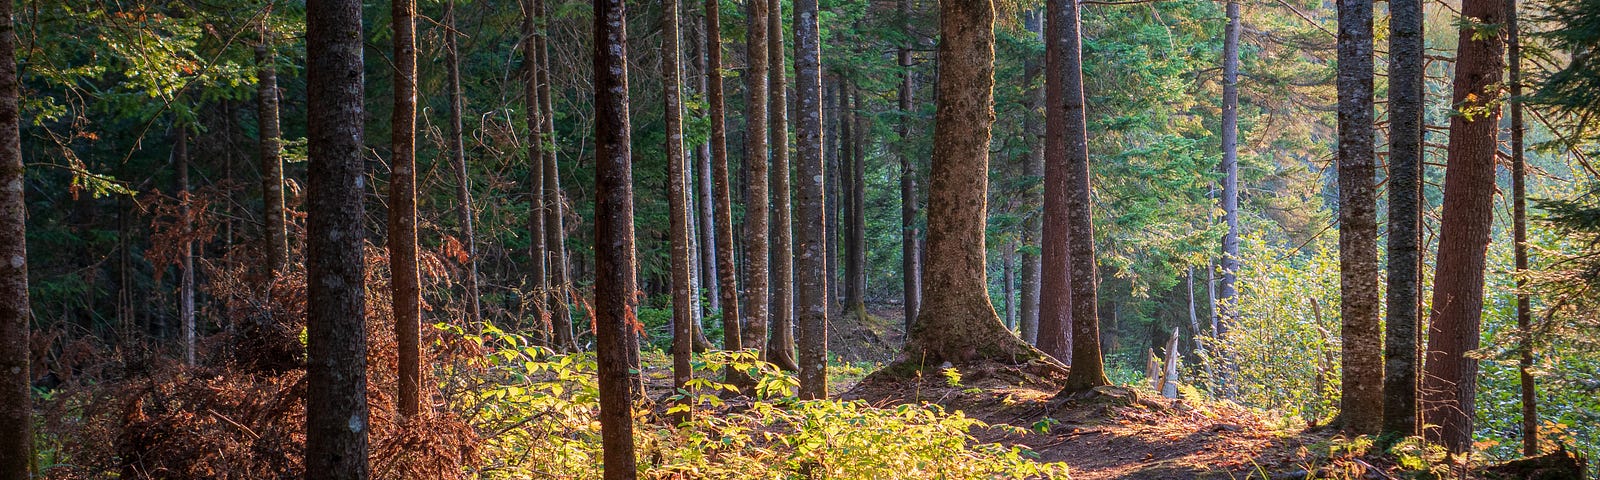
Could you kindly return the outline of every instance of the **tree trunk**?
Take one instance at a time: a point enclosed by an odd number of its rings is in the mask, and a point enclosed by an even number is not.
[[[1375,156],[1373,128],[1373,84],[1374,80],[1372,0],[1339,0],[1338,75],[1338,184],[1340,197],[1339,228],[1341,287],[1340,311],[1342,347],[1341,410],[1346,431],[1357,434],[1377,434],[1381,426],[1383,401],[1382,392],[1383,372],[1379,306],[1375,180]]]
[[[444,22],[446,30],[444,37],[445,43],[445,61],[448,74],[447,83],[449,102],[449,130],[445,139],[451,160],[455,168],[458,179],[457,197],[461,239],[467,258],[467,270],[464,281],[466,292],[465,306],[471,323],[476,324],[482,322],[478,281],[476,239],[468,167],[466,163],[462,121],[464,96],[460,87],[459,54],[456,37],[455,18],[455,0],[445,0]],[[534,278],[543,278],[542,262],[536,260]]]
[[[257,107],[259,130],[259,148],[264,204],[264,235],[267,275],[270,284],[288,269],[288,244],[286,224],[286,213],[283,188],[284,181],[279,122],[279,105],[276,76],[276,62],[271,43],[272,34],[264,20],[260,27],[260,43],[255,46],[255,55],[258,66]]]
[[[398,353],[398,411],[402,417],[412,417],[420,412],[420,279],[417,261],[416,192],[415,177],[416,69],[415,26],[416,0],[394,0],[391,5],[395,75],[394,107],[391,119],[391,148],[393,152],[389,189],[388,241],[391,275],[391,297]]]
[[[745,86],[747,97],[744,165],[746,176],[744,282],[743,292],[745,321],[741,328],[741,347],[755,350],[760,358],[765,360],[770,306],[769,277],[769,196],[767,124],[768,80],[768,0],[751,0],[747,2],[746,59]]]
[[[769,0],[768,7],[769,111],[769,126],[771,133],[772,164],[769,170],[772,214],[771,235],[771,338],[767,350],[768,360],[789,371],[798,371],[795,359],[793,273],[793,252],[789,146],[785,59],[782,16],[782,0]]]
[[[538,69],[535,78],[540,105],[541,132],[544,208],[544,233],[545,237],[547,285],[550,295],[547,305],[556,342],[563,350],[574,351],[578,349],[573,333],[573,324],[570,306],[577,298],[569,277],[568,255],[565,248],[566,234],[564,222],[565,216],[554,127],[554,113],[551,89],[548,36],[550,12],[545,0],[534,0],[533,13],[537,15],[534,37]]]
[[[922,369],[946,362],[966,362],[984,359],[1006,362],[1022,362],[1043,357],[1040,353],[1006,330],[989,300],[985,267],[985,237],[988,163],[993,115],[994,53],[994,8],[992,0],[941,0],[940,9],[939,75],[927,215],[927,252],[923,281],[923,306],[909,336],[906,361]]]
[[[1424,104],[1424,25],[1422,0],[1390,0],[1389,81],[1387,104],[1390,125],[1387,187],[1389,192],[1388,235],[1387,305],[1385,338],[1384,431],[1398,437],[1419,435],[1417,399],[1419,365],[1417,355],[1420,339],[1417,328],[1420,293],[1420,250]]]
[[[825,252],[825,272],[829,286],[828,301],[831,306],[842,302],[844,283],[835,277],[839,274],[839,249],[842,237],[838,235],[843,229],[840,205],[845,200],[841,190],[845,184],[841,159],[843,125],[841,114],[839,81],[835,78],[825,83],[823,102],[823,126],[822,141],[824,152],[824,191],[825,229],[827,233]]]
[[[850,107],[850,125],[849,172],[844,173],[849,177],[849,221],[846,268],[849,286],[844,308],[858,319],[864,319],[866,315],[865,301],[867,284],[867,257],[865,209],[866,178],[865,173],[866,148],[868,144],[866,122],[860,93],[856,85],[852,84],[846,89]]]
[[[1003,318],[1008,329],[1015,329],[1017,325],[1016,291],[1017,287],[1016,283],[1015,261],[1016,251],[1014,242],[1009,244],[1001,251],[1003,296],[1003,303],[1005,311]]]
[[[1517,0],[1505,0],[1509,75],[1510,113],[1510,133],[1512,189],[1515,281],[1517,289],[1516,315],[1519,332],[1519,373],[1523,454],[1528,457],[1539,456],[1537,394],[1531,370],[1533,366],[1533,340],[1531,303],[1526,276],[1529,267],[1527,230],[1526,169],[1523,112],[1520,32],[1517,16]]]
[[[918,211],[916,177],[914,162],[910,154],[910,127],[915,87],[912,69],[911,41],[914,37],[910,24],[914,0],[901,0],[900,13],[903,18],[901,28],[906,37],[906,43],[901,45],[897,53],[898,63],[901,70],[901,81],[898,94],[898,107],[901,117],[898,123],[897,135],[901,141],[898,150],[900,162],[902,266],[903,314],[906,332],[910,330],[912,321],[916,318],[921,299],[920,294],[921,267],[919,255],[920,245],[917,217]]]
[[[594,66],[596,171],[595,292],[596,337],[604,471],[605,480],[634,479],[637,475],[632,434],[632,381],[630,355],[637,321],[634,312],[636,300],[635,253],[627,64],[626,14],[624,0],[596,0],[594,4],[595,26]]]
[[[1452,102],[1459,112],[1451,116],[1444,197],[1429,330],[1422,394],[1424,423],[1440,427],[1426,436],[1447,446],[1453,452],[1466,452],[1471,448],[1478,362],[1467,354],[1479,346],[1484,284],[1485,255],[1490,236],[1495,180],[1499,95],[1490,87],[1501,83],[1503,38],[1494,32],[1484,34],[1482,25],[1497,26],[1504,20],[1504,3],[1491,0],[1467,0],[1462,4],[1463,23],[1459,28],[1459,41]]]
[[[1028,215],[1023,222],[1020,281],[1020,310],[1019,329],[1022,339],[1031,344],[1037,344],[1039,328],[1041,295],[1040,229],[1042,220],[1040,215]],[[1029,113],[1024,120],[1024,129],[1027,136],[1028,154],[1025,158],[1024,175],[1031,179],[1042,179],[1044,174],[1045,151],[1044,146],[1044,125],[1039,120],[1045,109],[1045,90],[1034,86],[1037,78],[1040,74],[1040,66],[1036,59],[1029,58],[1024,61],[1025,83],[1030,87],[1025,95],[1029,102]],[[1043,12],[1032,10],[1025,15],[1026,27],[1043,41]],[[1025,194],[1024,202],[1031,207],[1043,205],[1043,197],[1030,188]]]
[[[703,290],[707,298],[705,315],[721,310],[718,267],[716,218],[714,204],[713,158],[710,138],[705,142],[699,145],[697,150],[699,202],[700,258]],[[710,79],[715,73],[706,66],[706,45],[703,41],[691,42],[691,47],[696,50],[695,57],[701,71],[700,88],[702,94],[708,94]]]
[[[1040,350],[1064,362],[1070,362],[1072,339],[1069,329],[1073,318],[1071,303],[1073,273],[1070,268],[1068,198],[1069,186],[1068,113],[1065,109],[1069,71],[1066,51],[1072,44],[1065,31],[1067,7],[1063,0],[1047,1],[1045,23],[1046,55],[1044,75],[1045,93],[1044,177],[1042,210],[1040,300],[1038,328],[1036,342]]]
[[[363,86],[361,2],[354,0],[325,0],[307,5],[306,30],[308,133],[306,260],[307,296],[307,340],[305,469],[327,479],[362,479],[367,477],[368,409],[366,398],[366,352],[363,250],[365,239],[363,195],[365,183],[363,155]]]
[[[708,97],[711,121],[711,133],[710,137],[716,208],[715,212],[717,260],[721,310],[724,330],[723,348],[730,351],[739,350],[742,345],[739,303],[739,291],[735,262],[735,250],[731,211],[732,195],[730,186],[726,142],[726,130],[722,68],[722,44],[720,32],[719,0],[705,0],[705,15]]]
[[[185,365],[192,367],[196,365],[196,328],[195,305],[194,243],[191,237],[193,232],[190,203],[191,199],[188,167],[189,159],[188,148],[189,136],[186,125],[174,124],[176,138],[173,154],[173,161],[176,165],[178,180],[179,221],[182,222],[182,246],[180,250],[179,311]]]
[[[821,58],[817,0],[795,0],[793,27],[795,34],[797,146],[797,183],[795,220],[800,224],[823,227],[796,229],[797,254],[795,260],[797,335],[799,378],[799,398],[804,399],[823,399],[828,395],[826,366],[828,310],[830,290],[826,246],[830,233],[827,227],[825,195],[827,177],[824,164],[821,95]]]
[[[1065,70],[1062,77],[1065,94],[1062,98],[1066,121],[1063,132],[1067,139],[1066,206],[1068,260],[1070,267],[1070,290],[1072,337],[1071,369],[1063,390],[1064,394],[1110,384],[1104,373],[1100,341],[1097,291],[1098,281],[1091,209],[1091,191],[1081,53],[1080,20],[1076,3],[1069,5],[1058,5],[1064,13],[1050,17],[1062,21],[1060,26],[1048,30],[1060,33],[1065,39],[1061,45]]]
[[[26,234],[26,205],[24,201],[24,166],[20,145],[19,102],[20,96],[16,57],[16,36],[11,2],[0,2],[0,260],[0,307],[0,371],[4,371],[4,386],[0,388],[0,477],[20,479],[29,478],[33,471],[33,447],[30,360],[31,356],[29,326],[31,317],[27,273]]]
[[[677,0],[666,0],[661,23],[662,33],[661,62],[666,130],[666,150],[668,164],[669,204],[671,247],[670,259],[672,280],[671,285],[673,330],[672,345],[674,389],[685,389],[692,376],[690,357],[693,345],[693,288],[691,272],[692,253],[687,176],[688,167],[683,145],[683,126],[681,96],[682,73],[680,68],[679,37],[679,16]]]
[[[541,55],[539,26],[542,7],[540,0],[527,0],[522,6],[525,12],[522,27],[522,47],[525,70],[524,95],[527,109],[526,118],[529,129],[530,145],[527,154],[529,166],[528,187],[529,191],[527,227],[530,237],[527,288],[531,290],[530,300],[535,327],[543,334],[542,342],[558,351],[567,347],[556,334],[555,320],[551,314],[551,300],[560,300],[552,293],[549,272],[550,249],[548,243],[546,220],[547,196],[545,192],[545,165],[547,158],[546,146],[550,139],[545,136],[540,85]]]
[[[1237,125],[1239,58],[1240,8],[1237,0],[1229,0],[1226,7],[1228,22],[1226,26],[1223,57],[1224,69],[1221,141],[1222,145],[1222,168],[1224,176],[1222,192],[1222,207],[1227,230],[1223,238],[1222,275],[1219,295],[1216,301],[1221,319],[1218,326],[1225,330],[1229,320],[1235,315],[1237,298],[1236,282],[1240,259],[1239,244],[1238,187],[1238,129]]]
[[[853,174],[855,156],[853,150],[858,143],[854,141],[854,109],[850,102],[850,89],[842,78],[838,81],[837,91],[838,117],[837,174],[839,188],[837,193],[839,209],[836,214],[839,227],[838,242],[840,246],[838,259],[843,263],[841,272],[834,273],[844,275],[839,278],[841,306],[853,314],[852,304],[858,295],[855,291],[855,274],[853,234],[854,228],[854,183],[856,179]]]

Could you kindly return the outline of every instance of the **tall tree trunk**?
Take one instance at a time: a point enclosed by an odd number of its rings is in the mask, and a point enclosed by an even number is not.
[[[365,295],[363,251],[365,239],[363,195],[365,183],[363,159],[363,59],[361,2],[356,0],[322,0],[307,4],[306,29],[308,132],[306,267],[307,289],[307,340],[305,469],[328,479],[363,479],[367,477],[368,407],[366,400],[366,374]]]
[[[0,2],[0,260],[0,307],[0,370],[5,383],[0,389],[0,477],[20,479],[29,478],[33,472],[33,421],[31,400],[30,343],[29,325],[31,317],[27,273],[26,232],[26,205],[24,201],[24,166],[20,145],[19,102],[20,96],[16,57],[16,35],[11,2]]]
[[[795,360],[793,270],[793,251],[789,145],[785,60],[782,19],[782,0],[768,0],[769,114],[769,126],[771,133],[771,166],[769,170],[772,214],[771,235],[771,338],[767,350],[768,360],[791,372],[799,370]]]
[[[860,295],[855,289],[855,272],[859,265],[854,262],[855,245],[854,240],[855,183],[858,179],[853,175],[856,156],[853,150],[860,144],[854,140],[855,117],[856,113],[851,102],[851,91],[846,80],[841,78],[836,89],[838,100],[838,131],[837,176],[839,180],[837,220],[840,226],[838,240],[841,247],[839,251],[839,260],[843,262],[840,281],[841,287],[841,304],[848,313],[853,314],[855,301]]]
[[[718,241],[716,224],[712,144],[709,138],[697,147],[699,220],[700,239],[699,246],[703,290],[707,299],[705,315],[721,310],[717,247]],[[709,94],[710,78],[717,73],[707,67],[707,46],[703,37],[691,43],[701,73],[699,86],[702,94]]]
[[[673,332],[672,345],[674,389],[685,389],[692,376],[690,357],[693,346],[693,288],[691,272],[692,254],[687,177],[688,166],[683,144],[683,125],[681,95],[682,74],[680,69],[678,0],[666,0],[661,23],[662,33],[661,62],[666,130],[666,146],[668,171],[671,248],[670,252]]]
[[[1238,186],[1238,113],[1239,38],[1240,34],[1240,6],[1237,0],[1229,0],[1226,7],[1228,22],[1225,28],[1224,52],[1223,56],[1224,70],[1221,140],[1222,144],[1222,168],[1224,176],[1221,202],[1227,229],[1223,239],[1222,274],[1219,296],[1215,301],[1218,306],[1221,319],[1218,325],[1225,330],[1229,321],[1234,315],[1237,298],[1236,282],[1240,259],[1239,244]]]
[[[1527,230],[1526,171],[1523,112],[1520,32],[1517,16],[1517,0],[1505,0],[1509,75],[1510,113],[1510,133],[1512,188],[1515,279],[1517,288],[1516,309],[1517,324],[1520,332],[1519,349],[1519,373],[1523,454],[1530,457],[1539,455],[1537,393],[1531,370],[1533,366],[1533,340],[1531,303],[1526,276],[1529,267]]]
[[[1019,333],[1025,342],[1037,344],[1039,328],[1041,293],[1040,231],[1042,219],[1040,215],[1028,215],[1024,221],[1021,240],[1024,247],[1021,252]],[[1025,82],[1029,86],[1026,96],[1029,102],[1029,113],[1024,120],[1024,129],[1027,136],[1028,154],[1025,158],[1024,173],[1029,179],[1043,179],[1045,157],[1044,138],[1044,124],[1039,120],[1045,109],[1045,89],[1037,87],[1036,79],[1040,74],[1040,64],[1032,57],[1024,60]],[[1043,40],[1043,12],[1031,9],[1025,16],[1026,28]],[[1043,197],[1031,189],[1026,192],[1025,205],[1042,205]]]
[[[255,47],[255,55],[258,66],[257,107],[259,130],[259,147],[264,205],[264,235],[267,275],[269,282],[275,281],[288,267],[288,246],[285,205],[283,188],[284,182],[279,120],[279,105],[275,57],[272,45],[272,33],[264,19],[259,28],[261,39]]]
[[[1068,199],[1069,189],[1069,121],[1066,102],[1069,68],[1066,50],[1073,45],[1065,32],[1069,14],[1065,0],[1047,1],[1044,33],[1046,50],[1044,75],[1045,95],[1044,176],[1042,210],[1040,299],[1039,316],[1036,344],[1040,350],[1064,362],[1071,362],[1072,287],[1073,273],[1070,268]]]
[[[749,0],[747,4],[746,57],[745,87],[747,96],[744,164],[746,176],[744,282],[743,297],[747,300],[744,306],[745,322],[741,327],[741,347],[755,350],[761,359],[765,360],[770,306],[769,277],[769,196],[767,124],[768,90],[768,0]]]
[[[455,0],[445,0],[444,22],[446,30],[444,37],[445,43],[445,60],[447,72],[447,94],[449,98],[449,130],[445,139],[452,164],[456,170],[457,181],[458,220],[460,224],[461,242],[465,250],[467,271],[464,281],[466,292],[465,306],[471,322],[478,325],[482,320],[478,279],[476,238],[474,225],[470,181],[463,140],[464,131],[462,122],[464,95],[461,90],[459,69],[460,57],[456,38],[455,17]],[[535,261],[535,278],[543,278],[542,261]],[[542,310],[539,314],[542,319]]]
[[[920,305],[920,285],[921,275],[919,230],[917,223],[918,205],[915,166],[910,154],[910,127],[915,87],[912,69],[911,40],[914,36],[910,24],[914,0],[901,0],[900,13],[903,18],[901,28],[907,43],[900,45],[897,57],[901,72],[901,81],[898,94],[898,106],[901,116],[898,127],[901,185],[901,215],[903,315],[907,332],[916,316]]]
[[[988,161],[993,115],[994,53],[994,8],[992,0],[941,0],[940,7],[939,71],[927,217],[927,253],[923,282],[923,304],[906,345],[908,361],[919,367],[932,367],[945,361],[964,362],[987,359],[1016,363],[1043,357],[1040,353],[1006,330],[989,300],[985,267],[985,239]]]
[[[844,199],[842,191],[844,185],[841,158],[843,127],[842,129],[839,79],[833,77],[824,83],[822,142],[824,153],[824,201],[826,237],[825,256],[825,272],[829,286],[828,301],[830,306],[842,302],[844,282],[835,277],[839,274],[839,249],[842,237],[838,235],[843,229],[840,206]]]
[[[797,165],[796,220],[799,224],[814,226],[796,230],[797,253],[795,263],[798,362],[799,372],[799,397],[803,399],[822,399],[828,395],[826,370],[827,330],[830,289],[826,246],[830,237],[826,217],[826,175],[823,151],[822,101],[820,36],[817,0],[795,0],[793,26],[795,37]]]
[[[1478,362],[1467,353],[1479,347],[1484,281],[1485,256],[1493,216],[1499,95],[1489,88],[1502,82],[1504,39],[1492,29],[1504,20],[1504,3],[1491,0],[1467,0],[1462,4],[1463,22],[1460,28],[1452,104],[1458,106],[1450,121],[1445,186],[1436,271],[1422,393],[1424,423],[1440,427],[1426,436],[1445,445],[1453,452],[1466,452],[1471,448]]]
[[[415,0],[393,0],[391,4],[395,77],[391,131],[391,148],[393,153],[389,186],[388,237],[391,277],[391,298],[398,354],[398,412],[403,417],[411,417],[421,412],[420,387],[421,371],[420,354],[421,310],[419,283],[415,165],[416,91]]]
[[[565,215],[554,127],[554,115],[548,42],[550,12],[545,0],[534,0],[533,12],[537,17],[533,36],[538,68],[535,77],[540,105],[541,133],[539,139],[543,154],[540,164],[543,172],[544,226],[548,299],[547,304],[556,343],[562,349],[575,352],[578,348],[573,333],[573,324],[570,306],[575,296],[570,280],[566,242]]]
[[[545,164],[547,159],[546,144],[549,140],[544,134],[543,102],[540,96],[540,58],[543,54],[539,47],[539,17],[542,9],[539,0],[527,0],[523,6],[525,13],[522,26],[523,51],[525,68],[524,96],[528,107],[526,116],[530,133],[530,146],[527,153],[527,159],[530,166],[528,179],[529,199],[528,231],[530,235],[528,277],[528,288],[532,290],[531,301],[535,325],[544,335],[543,341],[553,348],[564,349],[568,346],[558,339],[550,304],[555,297],[552,293],[548,269],[550,256],[546,224]]]
[[[1385,333],[1384,431],[1398,437],[1419,435],[1417,396],[1419,366],[1417,355],[1420,343],[1417,327],[1420,295],[1420,251],[1424,104],[1424,24],[1422,0],[1390,0],[1388,77],[1389,81],[1387,104],[1390,125],[1387,187],[1389,192],[1388,257]]]
[[[1383,400],[1382,393],[1383,372],[1379,304],[1375,184],[1373,35],[1372,0],[1339,0],[1338,75],[1338,166],[1341,293],[1340,311],[1342,347],[1341,411],[1346,431],[1358,434],[1376,434],[1381,429]]]
[[[710,137],[716,207],[715,216],[716,229],[717,265],[724,331],[723,348],[730,351],[738,350],[742,347],[738,281],[735,262],[735,249],[731,211],[732,200],[726,142],[726,128],[722,71],[722,42],[720,32],[719,0],[705,0],[705,15],[708,97],[711,121]]]
[[[1067,240],[1071,285],[1070,289],[1072,337],[1071,369],[1062,392],[1075,392],[1109,384],[1104,372],[1098,310],[1098,283],[1097,260],[1093,236],[1091,190],[1084,91],[1082,74],[1080,21],[1077,3],[1061,6],[1065,13],[1051,18],[1062,20],[1062,25],[1057,30],[1066,38],[1062,45],[1065,94],[1063,98],[1066,122],[1064,132],[1067,139]]]
[[[632,434],[632,382],[630,354],[635,328],[634,310],[636,301],[635,252],[627,63],[626,13],[624,0],[595,0],[594,54],[596,171],[595,292],[596,335],[604,472],[605,480],[634,479],[637,475]]]
[[[849,87],[851,131],[850,164],[851,171],[845,174],[850,177],[849,236],[847,243],[847,267],[850,296],[846,298],[845,308],[858,319],[866,319],[867,269],[865,202],[866,178],[865,171],[866,151],[869,144],[867,123],[860,91],[853,83]]]
[[[194,231],[191,221],[191,199],[188,167],[189,159],[188,147],[189,141],[189,133],[186,126],[180,123],[174,126],[176,139],[173,152],[173,161],[176,165],[178,180],[179,221],[182,223],[182,246],[180,250],[179,311],[185,365],[192,367],[196,365],[196,328],[195,305],[194,245],[191,235]]]

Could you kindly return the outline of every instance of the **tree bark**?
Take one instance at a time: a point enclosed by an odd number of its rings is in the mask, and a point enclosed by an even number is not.
[[[629,372],[637,322],[634,311],[637,297],[635,270],[636,257],[634,232],[627,61],[626,13],[624,0],[595,0],[594,54],[596,171],[595,292],[596,337],[604,474],[606,480],[633,480],[637,475],[632,434],[632,409],[633,377]]]
[[[715,212],[717,257],[721,311],[724,329],[723,348],[730,351],[739,350],[742,346],[738,280],[736,272],[733,227],[731,212],[732,196],[729,180],[729,171],[726,142],[726,128],[722,71],[722,44],[720,30],[719,0],[705,0],[705,15],[708,97],[711,121],[711,147],[716,208]]]
[[[1527,227],[1526,170],[1523,111],[1520,31],[1517,15],[1517,0],[1505,0],[1505,7],[1509,73],[1509,101],[1512,190],[1515,282],[1517,291],[1516,315],[1519,332],[1519,374],[1523,455],[1531,458],[1539,454],[1537,391],[1532,373],[1534,352],[1531,303],[1526,276],[1529,266]]]
[[[843,230],[840,205],[845,201],[841,190],[844,185],[841,159],[843,124],[841,119],[840,82],[835,76],[824,83],[822,140],[824,151],[824,204],[826,233],[825,271],[830,289],[828,301],[831,306],[842,302],[844,282],[835,277],[839,274],[839,249],[842,237],[838,234]]]
[[[1016,301],[1016,295],[1017,287],[1015,267],[1016,261],[1016,254],[1015,243],[1008,243],[1001,252],[1003,304],[1005,312],[1003,317],[1004,323],[1008,329],[1016,329],[1018,315]]]
[[[1067,64],[1067,49],[1073,45],[1064,30],[1069,21],[1065,0],[1047,1],[1045,23],[1046,55],[1044,75],[1045,93],[1044,177],[1042,210],[1040,299],[1039,316],[1036,344],[1040,350],[1064,362],[1071,362],[1072,287],[1071,253],[1069,249],[1070,224],[1067,209],[1069,188],[1069,121],[1066,103],[1068,76],[1072,75]]]
[[[1067,243],[1071,285],[1070,289],[1072,337],[1071,370],[1065,383],[1063,393],[1077,392],[1109,384],[1104,372],[1099,330],[1097,261],[1093,237],[1091,191],[1085,105],[1082,73],[1080,21],[1077,4],[1059,6],[1065,13],[1050,18],[1063,21],[1058,31],[1066,38],[1062,45],[1065,94],[1063,98],[1066,122],[1064,133],[1068,142],[1066,172],[1068,192],[1066,196]]]
[[[1240,30],[1240,7],[1237,0],[1229,0],[1226,7],[1227,25],[1225,29],[1224,54],[1224,72],[1221,139],[1222,145],[1222,168],[1224,176],[1221,202],[1227,229],[1223,239],[1223,255],[1221,261],[1221,284],[1216,302],[1222,320],[1217,325],[1224,330],[1236,311],[1237,294],[1236,283],[1240,260],[1239,241],[1238,188],[1238,113],[1239,40]]]
[[[31,392],[30,305],[27,274],[26,231],[26,205],[24,199],[24,169],[20,141],[19,105],[20,93],[15,53],[16,39],[12,2],[0,2],[0,370],[4,379],[0,392],[0,477],[21,479],[29,478],[34,469]]]
[[[1387,115],[1390,122],[1388,168],[1388,259],[1385,331],[1384,432],[1399,437],[1419,435],[1417,399],[1419,365],[1417,355],[1421,340],[1417,328],[1420,293],[1420,250],[1424,104],[1424,25],[1422,0],[1391,0],[1390,5]]]
[[[193,226],[191,222],[191,199],[188,167],[189,159],[188,147],[189,141],[189,133],[183,124],[174,125],[176,139],[173,152],[173,161],[176,165],[178,180],[179,221],[182,222],[182,243],[180,263],[179,296],[179,312],[185,365],[192,367],[196,365],[195,275],[194,270],[194,243],[191,237]]]
[[[914,0],[902,0],[900,4],[901,28],[907,43],[901,45],[897,53],[901,77],[898,95],[898,106],[901,116],[897,126],[897,135],[901,141],[897,151],[900,158],[901,219],[903,315],[906,331],[909,331],[920,307],[920,286],[921,274],[919,229],[917,223],[918,208],[915,164],[910,153],[910,131],[915,84],[912,70],[911,39],[915,37],[910,25]]]
[[[529,210],[527,227],[530,236],[527,286],[531,291],[530,299],[535,327],[543,334],[542,341],[552,348],[559,350],[568,348],[559,337],[551,307],[552,300],[559,300],[551,289],[550,253],[546,210],[549,206],[545,192],[545,165],[548,156],[546,150],[549,138],[545,136],[543,116],[543,102],[540,89],[541,57],[539,24],[542,8],[540,0],[526,0],[522,6],[525,12],[522,27],[522,47],[525,68],[524,95],[527,109],[526,118],[530,134],[530,143],[527,153],[529,168],[528,184]]]
[[[451,160],[455,168],[458,181],[457,189],[458,215],[461,231],[461,239],[467,258],[464,283],[466,290],[465,306],[471,322],[478,325],[482,320],[478,279],[476,238],[474,225],[470,181],[463,140],[464,131],[462,122],[464,95],[461,90],[459,67],[460,60],[456,36],[458,32],[455,27],[455,0],[445,0],[444,22],[446,30],[444,37],[449,103],[449,130],[445,139]],[[542,261],[535,261],[535,278],[543,279]]]
[[[797,183],[795,220],[802,225],[821,226],[821,228],[801,228],[796,231],[797,252],[795,263],[798,362],[800,399],[823,399],[828,395],[826,365],[828,312],[830,289],[826,247],[829,237],[826,218],[826,175],[823,151],[821,64],[820,35],[817,0],[794,0],[797,142]]]
[[[306,30],[308,129],[306,260],[307,296],[307,340],[305,469],[313,477],[335,479],[362,479],[367,477],[368,407],[366,400],[366,352],[363,249],[365,240],[363,194],[365,187],[363,156],[363,59],[361,2],[356,0],[322,0],[309,3],[306,10]]]
[[[767,360],[789,371],[798,371],[795,359],[793,269],[793,251],[789,145],[785,60],[782,20],[782,0],[768,0],[768,33],[767,50],[769,62],[769,126],[771,133],[771,167],[769,171],[771,194],[771,336],[767,351]]]
[[[770,318],[769,263],[769,166],[767,134],[768,72],[767,23],[769,14],[767,0],[749,0],[747,14],[745,87],[746,91],[745,172],[745,251],[743,296],[746,300],[743,309],[745,322],[741,327],[741,347],[755,350],[761,359],[767,359],[767,335]]]
[[[714,204],[713,158],[710,138],[698,146],[698,198],[699,204],[700,256],[703,290],[707,299],[705,314],[709,315],[721,309],[718,267],[716,218]],[[699,65],[701,75],[699,88],[703,94],[709,94],[710,77],[717,74],[706,66],[707,44],[702,41],[690,43],[696,49],[695,58]]]
[[[398,411],[402,417],[412,417],[421,411],[420,388],[420,321],[421,317],[417,242],[415,160],[416,93],[415,0],[393,0],[391,4],[395,77],[394,82],[394,105],[391,120],[391,171],[389,188],[388,237],[391,277],[391,298],[398,354]]]
[[[1377,434],[1381,428],[1383,402],[1382,391],[1383,371],[1379,305],[1375,183],[1373,35],[1372,0],[1339,0],[1338,71],[1338,143],[1339,231],[1341,287],[1340,311],[1342,347],[1341,411],[1346,431],[1357,434]]]
[[[968,362],[984,359],[1015,363],[1040,358],[1041,354],[1004,328],[988,297],[985,264],[985,239],[988,157],[994,113],[992,109],[994,76],[994,8],[992,0],[940,0],[939,81],[936,88],[937,95],[928,207],[927,253],[923,281],[923,306],[909,336],[906,361],[922,369],[946,362]]]
[[[270,284],[288,269],[288,244],[286,224],[286,213],[283,188],[284,180],[280,137],[278,88],[276,78],[276,62],[271,43],[272,34],[264,19],[260,26],[260,43],[255,46],[255,55],[258,66],[257,107],[259,130],[259,148],[264,204],[264,235],[267,275]]]
[[[1021,241],[1024,247],[1021,252],[1019,333],[1025,342],[1037,345],[1039,327],[1041,295],[1040,289],[1042,268],[1040,256],[1041,215],[1028,215],[1024,221]],[[1037,59],[1029,58],[1024,61],[1025,82],[1029,86],[1026,95],[1029,102],[1029,113],[1024,120],[1024,129],[1027,136],[1028,152],[1025,158],[1024,173],[1029,179],[1042,179],[1044,175],[1045,152],[1044,143],[1044,124],[1039,119],[1044,114],[1046,91],[1036,85],[1041,71]],[[1043,40],[1043,11],[1031,10],[1025,16],[1026,28]],[[1042,207],[1043,197],[1030,188],[1023,199],[1026,205]]]
[[[691,269],[693,247],[691,242],[687,175],[688,167],[683,144],[683,127],[681,93],[682,74],[680,69],[678,0],[666,0],[661,23],[663,40],[661,49],[666,135],[665,150],[667,154],[669,185],[668,196],[671,237],[672,312],[673,326],[672,349],[674,381],[674,389],[685,389],[692,376],[690,357],[693,346],[693,289]]]
[[[551,93],[550,66],[548,43],[550,11],[544,0],[534,0],[533,13],[537,15],[534,36],[538,68],[536,76],[537,92],[540,102],[541,133],[544,207],[544,233],[545,237],[547,285],[550,296],[547,304],[557,345],[568,351],[577,351],[570,306],[576,294],[570,282],[568,259],[566,248],[565,210],[559,172],[558,150],[555,141],[553,98]]]
[[[1429,327],[1422,395],[1424,423],[1440,427],[1425,436],[1446,446],[1453,452],[1470,452],[1475,406],[1477,360],[1466,354],[1479,346],[1484,284],[1485,255],[1490,236],[1494,197],[1499,94],[1489,88],[1502,82],[1504,38],[1490,29],[1504,21],[1504,3],[1491,0],[1467,0],[1462,4],[1463,23],[1459,28],[1459,40],[1452,103],[1457,109],[1451,117],[1441,226],[1432,301],[1432,320]]]
[[[865,202],[866,176],[865,171],[866,150],[868,145],[866,124],[861,95],[856,85],[850,84],[847,89],[849,104],[850,133],[849,164],[850,171],[845,173],[849,178],[849,197],[847,253],[846,267],[848,287],[844,307],[858,319],[866,319],[867,269]]]

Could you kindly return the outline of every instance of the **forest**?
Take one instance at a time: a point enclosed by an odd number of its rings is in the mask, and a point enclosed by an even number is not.
[[[62,0],[0,1],[0,479],[1314,479],[1600,479],[1600,330],[1600,0]]]

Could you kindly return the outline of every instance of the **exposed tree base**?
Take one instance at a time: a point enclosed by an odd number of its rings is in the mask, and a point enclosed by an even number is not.
[[[1587,460],[1568,451],[1562,446],[1556,451],[1541,456],[1524,458],[1489,467],[1483,470],[1484,478],[1498,480],[1582,480],[1587,470]]]

